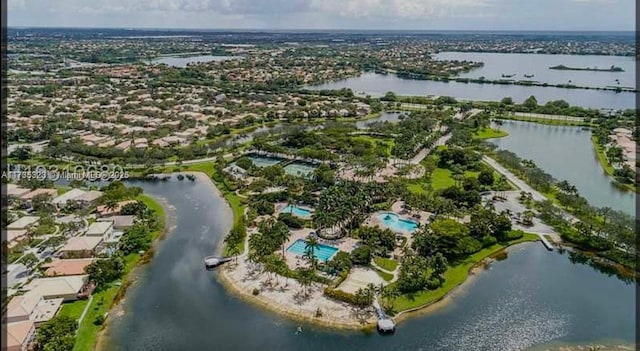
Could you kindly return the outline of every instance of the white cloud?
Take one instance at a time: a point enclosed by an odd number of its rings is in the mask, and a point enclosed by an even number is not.
[[[490,6],[490,0],[312,0],[312,8],[316,9],[321,12],[328,13],[351,18],[374,17],[405,19],[428,19],[448,17],[461,17],[474,15],[478,15],[478,10]]]

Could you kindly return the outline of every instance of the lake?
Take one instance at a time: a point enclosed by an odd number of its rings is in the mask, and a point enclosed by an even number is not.
[[[439,60],[464,60],[484,63],[483,67],[458,75],[465,78],[476,78],[484,77],[488,80],[494,80],[505,79],[501,76],[515,74],[514,80],[529,80],[552,84],[567,84],[570,80],[572,84],[580,86],[599,87],[615,86],[636,88],[635,63],[634,57],[612,56],[582,55],[521,54],[460,52],[443,52],[433,56]],[[621,67],[625,72],[606,72],[584,71],[552,70],[548,67],[563,65],[577,68],[596,67],[601,69],[613,66]],[[534,74],[531,79],[524,76]]]
[[[516,103],[522,103],[530,96],[535,96],[539,104],[543,104],[549,101],[562,99],[573,105],[592,108],[601,108],[622,109],[635,108],[635,93],[623,92],[618,93],[611,91],[576,89],[569,89],[550,87],[512,85],[467,83],[404,79],[392,74],[387,75],[368,72],[359,76],[307,87],[313,90],[333,90],[348,88],[358,95],[370,95],[374,97],[381,97],[387,92],[392,91],[399,95],[426,96],[451,96],[459,99],[479,101],[499,101],[506,97],[511,97]]]
[[[223,61],[235,59],[240,58],[236,56],[226,56],[204,55],[200,55],[196,56],[168,56],[156,58],[149,61],[150,64],[165,64],[169,66],[185,68],[188,64],[199,63],[203,63],[217,61]]]
[[[140,270],[140,275],[129,289],[123,303],[124,316],[110,316],[107,350],[239,350],[243,351],[288,350],[330,351],[375,350],[449,350],[492,351],[519,350],[546,343],[588,343],[606,339],[632,343],[635,337],[635,287],[581,264],[575,264],[557,252],[549,252],[539,243],[523,244],[510,250],[508,259],[496,262],[461,291],[451,304],[429,315],[417,316],[401,322],[394,336],[336,331],[304,325],[302,334],[295,335],[298,323],[260,309],[229,294],[216,278],[216,271],[205,271],[202,260],[204,256],[212,254],[232,225],[231,211],[221,197],[212,195],[207,185],[200,180],[180,182],[174,178],[166,182],[127,182],[131,185],[142,186],[147,193],[165,198],[175,209],[175,226],[160,245],[153,260]]]
[[[526,122],[505,120],[500,128],[509,133],[509,136],[490,140],[501,149],[512,151],[522,158],[533,160],[538,166],[558,180],[566,180],[575,185],[579,192],[583,196],[593,205],[600,207],[607,206],[635,216],[635,196],[633,192],[620,189],[612,183],[612,178],[607,175],[599,162],[591,140],[591,132],[580,127],[556,126]]]
[[[380,115],[374,118],[358,121],[355,124],[358,129],[367,129],[369,124],[380,122],[396,122],[400,121],[400,117],[403,115],[407,115],[407,113],[397,112],[381,112]]]

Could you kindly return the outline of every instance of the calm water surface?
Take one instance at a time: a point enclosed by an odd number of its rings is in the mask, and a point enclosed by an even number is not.
[[[228,294],[215,278],[217,273],[204,270],[201,258],[212,253],[232,224],[231,211],[220,197],[212,196],[205,183],[173,180],[166,183],[138,183],[150,194],[164,197],[174,206],[177,217],[176,227],[161,244],[154,258],[128,292],[124,304],[125,316],[110,318],[109,350],[311,350],[344,351],[361,350],[494,350],[498,351],[526,349],[531,346],[552,341],[566,343],[613,339],[633,342],[635,290],[633,286],[595,271],[588,266],[572,264],[564,255],[548,252],[538,243],[525,244],[512,249],[507,260],[496,262],[447,307],[431,315],[412,318],[400,324],[394,336],[365,335],[358,332],[336,332],[304,325],[301,335],[295,335],[297,323],[259,309]]]
[[[469,72],[460,74],[460,77],[471,78],[477,78],[484,77],[489,80],[505,79],[501,75],[516,75],[511,79],[518,80],[529,80],[552,84],[564,84],[570,82],[579,86],[600,87],[615,86],[636,88],[635,63],[634,57],[586,55],[518,54],[496,53],[445,52],[433,56],[439,60],[462,60],[478,62],[483,62],[484,66]],[[560,70],[552,70],[548,68],[557,65],[579,68],[596,67],[601,69],[613,66],[621,67],[625,72],[564,71]],[[535,75],[531,79],[523,75]]]
[[[367,129],[369,124],[377,122],[399,122],[401,115],[407,115],[406,113],[396,112],[383,112],[377,117],[373,118],[356,122],[355,124],[358,129]]]
[[[631,215],[635,215],[635,193],[617,188],[612,182],[612,178],[607,175],[600,164],[591,141],[591,132],[578,127],[544,125],[530,122],[510,121],[503,121],[503,125],[499,128],[508,132],[510,136],[491,140],[498,148],[512,151],[522,158],[533,160],[538,166],[558,180],[566,180],[577,187],[579,193],[587,199],[590,204],[600,207],[608,206],[614,209],[623,211]]]
[[[202,63],[216,61],[223,61],[235,59],[239,57],[231,56],[202,55],[196,56],[189,56],[185,57],[177,56],[170,56],[157,58],[150,61],[151,64],[165,64],[169,66],[177,67],[181,67],[183,68],[192,63]]]
[[[635,108],[635,94],[627,92],[618,93],[611,91],[605,91],[578,89],[568,89],[549,87],[511,85],[446,82],[423,80],[402,79],[392,74],[387,75],[374,73],[365,73],[359,76],[308,87],[317,90],[351,88],[355,94],[379,97],[390,91],[400,95],[429,96],[450,96],[465,100],[490,101],[499,101],[506,97],[510,97],[519,104],[532,95],[536,97],[538,103],[543,104],[549,101],[562,99],[573,105],[594,108],[605,108],[620,109]]]

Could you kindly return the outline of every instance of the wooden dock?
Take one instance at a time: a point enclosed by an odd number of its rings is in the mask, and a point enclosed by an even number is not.
[[[541,241],[547,250],[552,251],[554,250],[554,248],[553,246],[547,239],[543,234],[538,234],[540,238]]]

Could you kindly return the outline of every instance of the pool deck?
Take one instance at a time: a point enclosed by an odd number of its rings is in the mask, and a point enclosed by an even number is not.
[[[310,233],[315,231],[314,229],[306,228],[297,230],[292,230],[290,237],[284,245],[285,247],[285,259],[287,264],[290,269],[295,269],[301,267],[308,267],[309,262],[300,255],[286,250],[295,242],[300,239],[307,240]],[[330,241],[318,238],[319,243],[337,248],[341,251],[350,252],[354,249],[358,240],[351,238],[345,238],[338,240]]]
[[[390,229],[395,232],[399,234],[411,234],[407,231],[399,231],[391,229],[386,227],[378,217],[382,214],[387,213],[395,213],[400,219],[413,221],[419,223],[422,227],[428,223],[429,213],[421,211],[409,211],[402,209],[402,205],[394,206],[401,201],[395,203],[392,207],[392,211],[378,211],[373,213],[365,220],[364,225],[372,226],[376,226],[385,229]],[[414,217],[414,215],[419,215],[419,218]]]
[[[276,219],[284,209],[289,205],[297,207],[301,209],[307,210],[311,212],[314,210],[308,207],[284,203],[285,202],[280,202],[275,204],[275,211],[274,215]],[[290,213],[294,216],[303,219],[308,220],[312,218],[311,216],[300,216],[296,214],[292,213]]]

